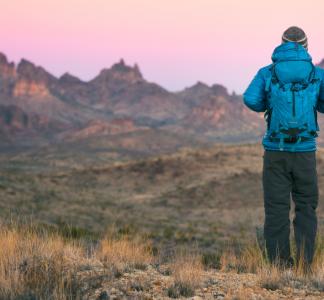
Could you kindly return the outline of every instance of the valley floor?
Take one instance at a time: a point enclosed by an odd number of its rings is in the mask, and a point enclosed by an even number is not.
[[[315,274],[309,277],[302,276],[297,270],[283,271],[270,267],[264,260],[256,243],[256,235],[263,226],[262,173],[262,146],[254,144],[239,145],[218,145],[204,149],[182,149],[176,153],[125,160],[104,160],[104,155],[97,161],[84,161],[87,153],[74,152],[73,163],[61,152],[42,152],[4,155],[0,156],[0,219],[4,226],[0,226],[0,299],[70,299],[166,299],[170,298],[209,299],[265,299],[324,299],[324,246],[322,229],[324,221],[324,149],[319,148],[317,154],[317,165],[320,193],[318,212],[319,238],[316,251]],[[10,220],[17,220],[18,224],[31,221],[36,227],[36,231],[23,228],[11,229]],[[149,245],[131,242],[137,236],[150,241]],[[179,249],[190,250],[188,257],[174,255]],[[113,241],[104,238],[112,232]],[[66,287],[73,294],[65,297]]]

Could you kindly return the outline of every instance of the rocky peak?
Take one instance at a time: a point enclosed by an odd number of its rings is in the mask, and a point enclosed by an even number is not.
[[[2,53],[0,53],[0,65],[7,64],[8,64],[8,61],[6,56]]]
[[[124,59],[120,59],[120,61],[119,62],[112,65],[111,70],[116,71],[122,72],[126,72],[130,69],[132,68],[128,66],[125,63]]]
[[[130,83],[135,83],[143,80],[143,77],[141,73],[137,64],[136,63],[133,67],[126,65],[123,59],[122,58],[119,62],[114,64],[111,68],[107,69],[103,69],[100,73],[93,81],[104,81],[115,80]]]
[[[15,66],[13,62],[9,63],[6,56],[2,53],[0,53],[0,77],[11,77],[15,76]]]
[[[227,89],[227,88],[219,84],[215,84],[211,86],[211,88],[213,92],[214,95],[219,96],[229,96]]]
[[[67,72],[63,74],[59,79],[60,82],[62,83],[71,84],[82,83],[82,82],[79,78],[75,76],[70,74],[70,73]]]
[[[196,81],[198,82],[193,86],[199,88],[204,87],[202,88],[209,87],[207,84],[200,81]]]
[[[186,88],[178,93],[179,96],[186,101],[186,103],[192,106],[199,105],[200,101],[212,95],[212,91],[210,87],[206,84],[200,81],[196,81],[198,82],[192,86]]]
[[[198,82],[192,86],[188,88],[187,89],[187,90],[199,92],[207,91],[211,88],[208,85],[200,81],[196,81]]]
[[[56,78],[45,70],[44,68],[37,66],[31,62],[25,59],[21,59],[21,60],[18,65],[17,70],[18,75],[23,79],[30,81],[41,83],[45,83],[47,84],[51,82],[56,80]]]
[[[123,59],[122,59],[117,63],[116,63],[111,67],[111,71],[115,72],[126,73],[133,73],[137,76],[141,78],[142,78],[142,75],[137,64],[135,63],[134,67],[128,66],[125,63]]]
[[[140,77],[142,77],[142,75],[140,71],[139,67],[137,63],[135,63],[133,68],[134,72],[139,74]]]

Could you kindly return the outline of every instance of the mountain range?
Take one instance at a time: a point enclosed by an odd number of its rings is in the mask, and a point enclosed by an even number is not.
[[[88,81],[84,81],[71,74],[67,73],[58,78],[54,76],[44,69],[27,60],[23,59],[16,65],[8,60],[4,54],[0,53],[0,132],[1,140],[0,145],[24,145],[33,146],[56,143],[67,143],[96,138],[102,140],[118,136],[135,139],[139,135],[145,144],[145,137],[151,138],[156,132],[160,136],[164,134],[173,136],[178,141],[177,145],[186,144],[222,142],[226,141],[235,142],[255,140],[262,136],[264,128],[263,114],[253,113],[244,106],[241,95],[229,94],[226,88],[220,84],[208,85],[199,81],[194,85],[178,92],[171,92],[155,83],[147,81],[136,64],[132,66],[126,65],[123,59],[109,68],[102,69],[96,77]],[[318,65],[324,67],[324,60]]]

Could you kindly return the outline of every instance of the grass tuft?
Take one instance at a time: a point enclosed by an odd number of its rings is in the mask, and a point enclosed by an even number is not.
[[[124,235],[117,239],[109,237],[102,240],[95,254],[97,258],[103,262],[107,266],[115,268],[117,273],[121,273],[126,270],[133,269],[138,269],[145,270],[146,266],[153,262],[153,258],[152,247],[147,241],[140,238],[131,238],[128,236]]]
[[[50,234],[46,237],[40,236],[32,230],[28,229],[22,230],[11,228],[2,227],[0,231],[0,299],[14,299],[28,295],[37,299],[52,299],[55,295],[55,299],[65,299],[76,295],[77,291],[75,284],[74,278],[79,266],[86,260],[83,250],[80,246],[73,242],[67,243],[63,241],[62,237],[54,234]]]
[[[195,289],[201,286],[203,279],[203,263],[201,255],[194,253],[189,253],[183,250],[179,250],[170,266],[172,274],[174,278],[174,284],[168,289],[168,293],[169,297],[175,298],[180,296],[189,297],[193,296]]]

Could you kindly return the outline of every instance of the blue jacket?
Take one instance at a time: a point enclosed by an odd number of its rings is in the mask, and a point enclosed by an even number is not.
[[[271,58],[273,62],[283,61],[288,62],[282,64],[282,68],[278,70],[278,74],[282,80],[288,82],[301,80],[308,76],[310,66],[309,62],[313,59],[304,47],[294,42],[288,42],[278,46],[274,50]],[[243,102],[252,110],[258,112],[265,112],[266,108],[266,86],[269,82],[269,78],[271,78],[271,64],[260,69],[259,70],[246,90],[243,95]],[[306,151],[312,151],[316,150],[316,139],[314,138],[309,140],[300,142],[298,145],[293,146],[293,144],[285,143],[283,151],[297,152]],[[324,113],[324,70],[318,67],[315,67],[315,76],[321,80],[320,89],[316,108],[318,112]],[[263,137],[262,142],[264,149],[279,151],[279,142],[270,141],[268,131],[266,131]]]

